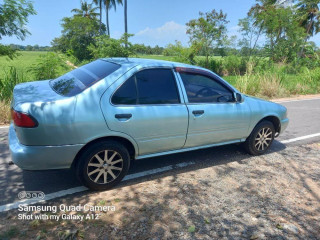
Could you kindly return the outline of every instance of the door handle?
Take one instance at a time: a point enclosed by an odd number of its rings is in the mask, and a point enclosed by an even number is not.
[[[204,110],[195,110],[191,112],[196,116],[200,116],[204,114]]]
[[[131,118],[132,116],[132,114],[115,114],[115,118],[119,119],[120,120],[126,119],[126,120]]]

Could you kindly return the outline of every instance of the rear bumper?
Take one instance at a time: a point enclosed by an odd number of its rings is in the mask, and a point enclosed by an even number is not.
[[[9,147],[12,159],[15,164],[22,169],[27,170],[38,170],[57,169],[70,168],[71,165],[76,155],[83,146],[83,144],[70,145],[54,146],[28,146],[20,144],[15,132],[13,124],[11,124],[9,130]]]
[[[284,119],[280,121],[282,122],[279,124],[281,124],[280,129],[280,134],[284,132],[287,127],[289,123],[289,119],[287,118]]]

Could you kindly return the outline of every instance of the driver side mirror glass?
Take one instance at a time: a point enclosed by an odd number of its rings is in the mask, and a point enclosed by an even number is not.
[[[236,93],[235,96],[236,98],[236,102],[241,102],[239,103],[243,102],[243,98],[242,94],[238,93]]]

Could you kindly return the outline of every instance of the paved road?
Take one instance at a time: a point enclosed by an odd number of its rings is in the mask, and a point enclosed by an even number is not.
[[[0,205],[18,201],[17,194],[21,191],[42,191],[46,194],[55,192],[75,187],[80,185],[73,173],[69,170],[55,170],[34,172],[30,171],[24,171],[13,165],[9,166],[10,157],[8,149],[8,143],[7,138],[8,128],[0,128],[0,190],[1,194]],[[196,162],[196,167],[189,168],[187,166],[184,171],[188,171],[205,167],[218,165],[227,163],[232,159],[236,159],[240,161],[244,159],[250,158],[250,156],[244,152],[240,146],[234,145],[225,146],[189,152],[141,160],[134,163],[131,167],[129,174],[132,174],[180,163]],[[282,141],[316,133],[320,133],[320,98],[315,100],[295,101],[281,103],[288,108],[288,115],[290,119],[290,123],[285,133],[279,137],[271,147],[270,152],[279,151],[283,150],[287,146],[280,141]],[[320,141],[320,135],[319,137],[311,138],[295,142],[288,144],[302,144],[316,141]],[[138,180],[131,180],[121,184],[135,184]],[[213,161],[211,156],[215,156]]]

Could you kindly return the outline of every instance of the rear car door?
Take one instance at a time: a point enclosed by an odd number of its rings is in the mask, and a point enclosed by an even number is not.
[[[233,90],[219,78],[209,72],[186,69],[185,70],[181,69],[179,72],[180,80],[185,89],[183,89],[189,111],[189,126],[186,144],[185,145],[186,148],[212,144],[242,139],[247,137],[248,129],[250,122],[250,108],[246,102],[236,102],[234,98]]]
[[[137,142],[139,149],[139,155],[149,154],[158,152],[174,150],[182,148],[185,142],[188,125],[188,111],[186,106],[181,100],[181,93],[177,86],[177,83],[172,69],[168,68],[149,68],[140,70],[124,81],[117,81],[117,89],[111,94],[109,101],[103,100],[105,107],[105,115],[108,127],[112,130],[121,132],[130,136]]]

